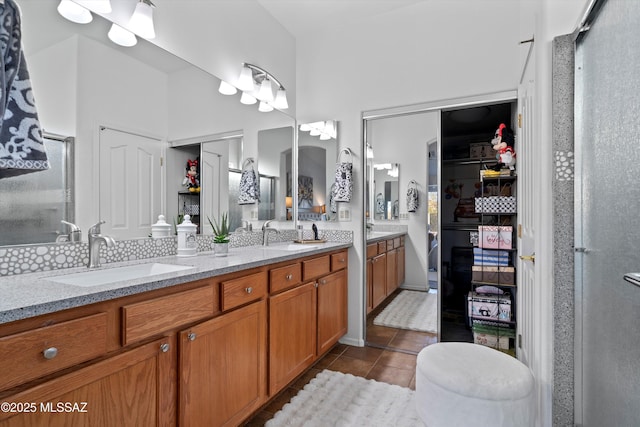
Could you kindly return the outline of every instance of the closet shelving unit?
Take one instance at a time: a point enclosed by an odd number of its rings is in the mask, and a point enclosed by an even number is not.
[[[190,220],[198,227],[197,232],[199,235],[200,231],[200,211],[201,207],[200,202],[200,192],[180,191],[178,193],[178,207],[179,223],[183,216],[187,214],[190,215]]]
[[[479,203],[482,207],[479,213],[481,224],[478,228],[478,245],[474,244],[474,263],[471,284],[471,291],[468,298],[468,309],[469,321],[476,343],[488,346],[515,356],[516,318],[516,297],[517,287],[515,269],[515,263],[517,256],[516,241],[517,225],[516,196],[515,192],[517,176],[514,171],[510,171],[510,175],[480,176],[483,190]],[[483,242],[483,233],[491,238],[484,240],[503,241],[498,246],[489,248]],[[480,292],[488,287],[502,293],[488,293]],[[497,195],[493,196],[488,188],[495,188]],[[499,206],[498,199],[489,199],[489,196],[502,198]],[[513,205],[513,209],[504,209],[507,204]],[[483,231],[482,227],[492,227]],[[508,194],[503,190],[509,188]],[[513,199],[503,199],[509,196]],[[488,256],[490,261],[486,262]],[[482,263],[478,263],[479,258]]]

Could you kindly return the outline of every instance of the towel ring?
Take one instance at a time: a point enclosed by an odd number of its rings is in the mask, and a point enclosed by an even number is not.
[[[348,155],[349,157],[349,161],[347,162],[352,163],[353,161],[353,156],[352,152],[349,148],[345,148],[341,150],[338,155],[337,162],[340,163],[342,154],[344,153]]]
[[[408,184],[408,187],[411,187],[412,185],[416,188],[418,187],[418,183],[414,180],[410,180]]]
[[[250,157],[249,157],[245,159],[242,166],[243,171],[247,166],[251,165],[253,168],[253,164],[255,164],[255,162],[254,158]]]

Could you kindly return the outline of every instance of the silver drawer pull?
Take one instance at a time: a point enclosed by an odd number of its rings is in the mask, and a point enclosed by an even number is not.
[[[168,352],[170,348],[169,344],[165,343],[164,343],[160,345],[160,350],[164,353]]]
[[[192,332],[188,334],[187,337],[189,341],[194,341],[196,338],[196,334]]]
[[[320,281],[321,286],[322,285],[324,285],[328,282],[324,279]]]
[[[51,347],[44,350],[43,353],[44,358],[49,360],[53,359],[57,356],[58,352],[58,349],[54,347]]]
[[[246,289],[245,287],[245,291],[247,294],[251,294],[253,290],[252,287],[247,287]]]
[[[291,274],[287,274],[286,276],[286,280],[291,280],[293,277],[293,275]]]

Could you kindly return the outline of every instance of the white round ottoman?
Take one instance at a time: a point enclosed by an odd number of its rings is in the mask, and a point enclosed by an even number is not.
[[[416,381],[416,390],[415,395],[418,414],[427,427],[453,427],[457,426],[492,427],[526,427],[534,425],[534,379],[528,367],[516,359],[499,351],[481,345],[468,343],[447,342],[434,344],[424,348],[417,357]]]

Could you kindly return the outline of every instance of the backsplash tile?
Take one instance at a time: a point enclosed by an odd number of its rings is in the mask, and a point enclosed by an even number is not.
[[[9,276],[19,274],[79,267],[88,264],[88,243],[84,242],[74,243],[31,245],[6,247],[0,248],[0,276]],[[148,238],[116,241],[116,246],[112,248],[101,247],[101,263],[109,263],[138,260],[151,258],[171,256],[177,254],[177,237],[172,237],[157,239]],[[231,235],[230,247],[234,248],[238,247],[262,245],[262,232],[258,231],[251,232],[238,232]],[[321,230],[321,237],[329,241],[344,242],[353,242],[353,232],[344,230]],[[270,235],[270,242],[291,241],[297,238],[295,230],[283,230],[278,233]],[[212,251],[213,235],[198,235],[197,240],[199,252]],[[311,230],[305,230],[305,238],[312,238]]]

